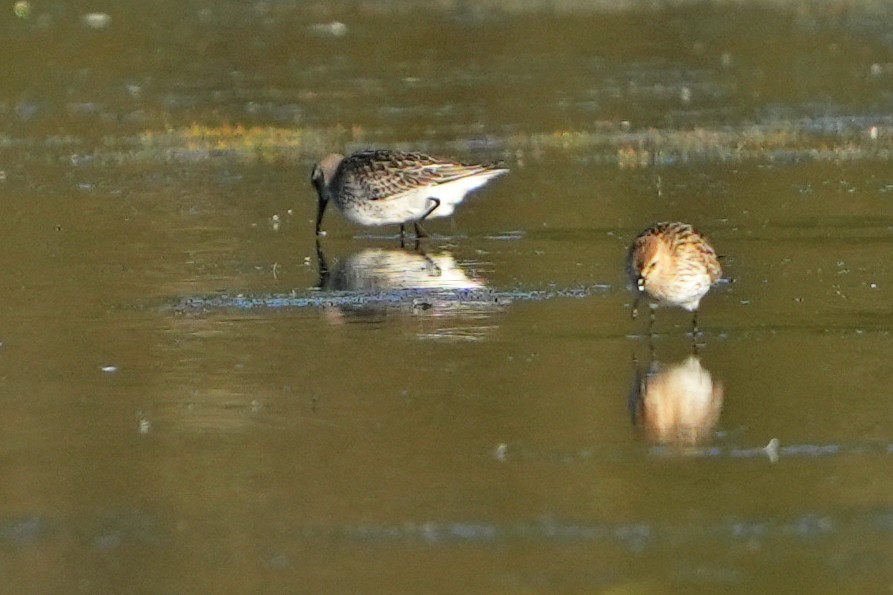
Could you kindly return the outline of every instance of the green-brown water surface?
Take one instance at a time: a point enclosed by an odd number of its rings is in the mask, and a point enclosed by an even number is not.
[[[0,94],[0,238],[0,415],[5,421],[0,444],[0,568],[9,592],[615,592],[885,592],[893,588],[893,403],[890,399],[893,266],[893,53],[885,4],[675,3],[666,8],[504,1],[480,3],[165,2],[98,9],[63,3],[20,2],[2,17],[7,77]],[[467,199],[452,219],[432,221],[422,250],[399,247],[395,229],[355,229],[332,209],[317,253],[310,167],[323,153],[372,147],[414,148],[471,160],[500,160],[513,171]],[[689,221],[712,237],[727,277],[704,299],[695,347],[684,311],[660,310],[650,339],[646,320],[631,321],[623,263],[627,245],[640,229],[665,218]]]

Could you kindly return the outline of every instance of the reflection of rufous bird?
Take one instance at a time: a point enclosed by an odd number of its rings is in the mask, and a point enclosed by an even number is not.
[[[644,296],[651,300],[654,306],[679,306],[693,313],[693,329],[697,331],[697,311],[701,300],[709,290],[721,277],[721,268],[716,253],[705,237],[690,225],[679,222],[665,222],[655,224],[639,234],[630,247],[627,260],[627,268],[636,295],[633,307],[633,317],[635,317],[639,300]]]
[[[425,219],[450,215],[468,192],[483,185],[492,178],[509,170],[492,165],[469,164],[414,152],[401,152],[389,150],[365,150],[346,157],[339,154],[330,154],[317,163],[312,172],[311,181],[318,194],[318,206],[316,229],[318,235],[326,206],[331,199],[348,220],[363,225],[399,224],[402,238],[405,224],[413,221],[417,237],[427,236],[419,223]]]
[[[714,381],[697,356],[692,355],[682,362],[669,366],[654,365],[645,377],[637,380],[632,405],[635,423],[643,428],[648,439],[654,443],[687,446],[703,444],[709,440],[719,419],[723,401],[723,385],[718,381]]]

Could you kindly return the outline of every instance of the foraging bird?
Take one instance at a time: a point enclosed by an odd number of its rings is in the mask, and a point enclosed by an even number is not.
[[[679,306],[693,313],[693,333],[697,332],[697,313],[700,301],[721,276],[721,269],[717,255],[707,239],[690,225],[679,222],[661,222],[650,227],[638,235],[629,249],[627,261],[628,272],[636,295],[633,306],[633,319],[637,314],[638,303],[643,296],[652,301],[651,323],[654,317],[653,308],[659,306]]]
[[[345,157],[339,154],[330,154],[317,163],[312,172],[311,181],[318,194],[316,229],[318,235],[326,206],[331,199],[348,220],[363,225],[400,224],[401,240],[404,236],[404,225],[413,221],[417,238],[428,236],[419,224],[427,218],[449,216],[469,191],[483,185],[492,178],[509,171],[494,165],[467,164],[414,152],[403,152],[388,150],[364,150]]]

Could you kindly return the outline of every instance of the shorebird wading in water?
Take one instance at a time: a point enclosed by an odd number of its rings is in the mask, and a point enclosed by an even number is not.
[[[641,232],[629,248],[627,266],[635,295],[632,316],[636,318],[639,301],[643,296],[651,300],[651,323],[654,318],[653,308],[659,306],[679,306],[693,313],[693,333],[697,333],[697,313],[700,301],[721,276],[721,269],[717,255],[707,239],[690,225],[679,222],[664,222],[656,224]]]
[[[320,235],[320,227],[327,204],[331,199],[348,220],[363,225],[400,224],[401,240],[404,236],[404,225],[413,222],[417,238],[428,236],[419,224],[426,219],[450,215],[468,192],[483,185],[489,180],[509,171],[494,165],[468,164],[418,153],[387,150],[364,150],[345,157],[339,154],[330,154],[317,163],[312,172],[311,181],[318,194],[316,233]]]

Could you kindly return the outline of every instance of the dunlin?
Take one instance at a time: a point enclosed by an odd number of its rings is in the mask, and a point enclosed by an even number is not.
[[[643,296],[650,300],[652,308],[658,306],[679,306],[693,313],[693,331],[697,333],[697,312],[701,300],[721,275],[721,269],[716,253],[705,237],[690,225],[679,222],[661,222],[650,227],[638,235],[629,249],[627,267],[636,295],[633,306],[633,317],[635,318],[639,301]]]
[[[509,171],[494,165],[469,164],[413,152],[401,152],[389,150],[364,150],[345,157],[339,154],[330,154],[317,163],[313,170],[311,181],[318,194],[318,207],[316,229],[318,235],[326,206],[331,199],[348,220],[363,225],[399,224],[402,240],[405,224],[413,221],[417,238],[427,236],[420,224],[424,219],[450,215],[468,192],[483,185],[489,180]]]

